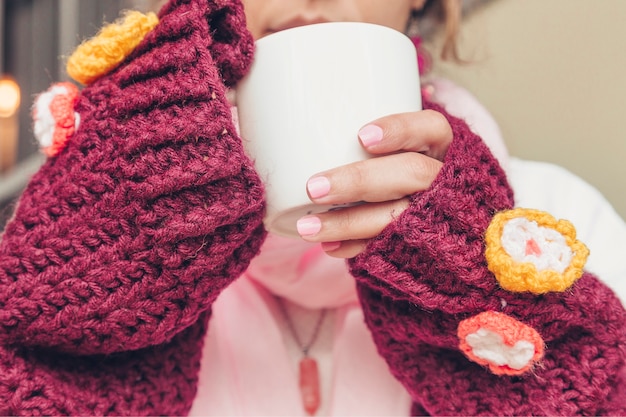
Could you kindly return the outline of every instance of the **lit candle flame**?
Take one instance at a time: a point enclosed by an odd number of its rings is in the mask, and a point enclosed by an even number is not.
[[[21,95],[19,85],[13,80],[9,78],[0,78],[0,117],[8,118],[14,115],[17,111],[20,105]]]

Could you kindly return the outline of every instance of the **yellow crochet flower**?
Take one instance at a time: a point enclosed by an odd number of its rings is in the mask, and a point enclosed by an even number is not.
[[[95,37],[82,43],[70,57],[67,63],[67,72],[70,77],[85,85],[90,84],[102,76],[108,73],[123,61],[137,46],[143,39],[158,23],[158,18],[155,13],[144,14],[137,11],[129,11],[117,22],[104,26]]]
[[[485,254],[489,269],[495,276],[502,288],[515,292],[530,292],[536,294],[551,292],[563,292],[582,276],[589,251],[583,243],[577,240],[574,226],[566,220],[557,220],[550,214],[537,210],[519,208],[498,213],[492,220],[485,234],[486,247]]]

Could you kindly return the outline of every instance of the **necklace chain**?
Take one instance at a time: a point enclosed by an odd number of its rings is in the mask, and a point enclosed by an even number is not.
[[[296,342],[299,348],[303,353],[305,357],[309,357],[309,352],[312,346],[318,338],[322,324],[326,316],[327,309],[322,309],[316,323],[308,342],[306,344],[302,342],[302,340],[296,329],[292,319],[288,312],[283,299],[276,296],[278,305],[282,315],[283,315],[289,331]]]

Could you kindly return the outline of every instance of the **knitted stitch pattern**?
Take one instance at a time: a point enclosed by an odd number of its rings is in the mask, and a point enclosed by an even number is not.
[[[412,197],[410,207],[358,256],[350,262],[351,270],[357,279],[363,309],[380,354],[385,357],[393,373],[405,385],[415,402],[413,412],[417,414],[448,415],[577,415],[626,414],[626,329],[626,314],[618,298],[595,277],[587,273],[566,292],[540,295],[508,292],[502,289],[487,268],[483,235],[494,213],[513,206],[513,195],[502,170],[485,145],[461,120],[448,116],[455,135],[438,177],[429,189]],[[461,321],[486,311],[503,313],[537,330],[545,343],[545,356],[531,371],[517,376],[499,376],[467,359],[460,351],[457,329]],[[443,112],[438,106],[425,105]]]
[[[160,12],[160,23],[119,67],[83,90],[75,107],[81,118],[80,127],[61,154],[48,160],[27,186],[0,245],[0,415],[74,414],[155,415],[188,413],[195,394],[201,346],[211,304],[224,287],[241,274],[259,249],[265,235],[262,220],[264,211],[263,188],[234,128],[223,84],[232,85],[246,72],[252,60],[253,40],[245,28],[245,19],[241,2],[220,0],[173,0]]]

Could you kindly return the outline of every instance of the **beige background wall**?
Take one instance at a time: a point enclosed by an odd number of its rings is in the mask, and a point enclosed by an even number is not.
[[[468,17],[463,26],[461,48],[462,55],[474,62],[465,66],[435,63],[436,71],[454,79],[474,93],[493,114],[499,123],[512,154],[524,158],[554,162],[567,168],[582,177],[602,191],[622,216],[626,217],[626,0],[494,0]]]

